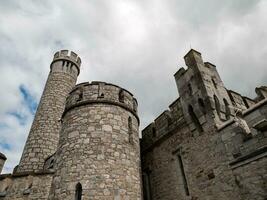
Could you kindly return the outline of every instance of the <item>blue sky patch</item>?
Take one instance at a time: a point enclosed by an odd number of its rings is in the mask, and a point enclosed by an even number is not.
[[[35,98],[31,95],[29,91],[24,85],[20,85],[19,88],[19,90],[23,98],[23,100],[27,107],[31,113],[33,116],[37,108],[37,103]]]

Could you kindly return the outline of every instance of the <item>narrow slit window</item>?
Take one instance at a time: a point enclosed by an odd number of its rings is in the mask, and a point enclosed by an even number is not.
[[[152,136],[155,137],[157,136],[156,132],[156,128],[154,126],[152,129]]]
[[[192,87],[191,84],[188,84],[188,87],[189,95],[192,95],[193,93]]]
[[[144,173],[143,171],[143,186],[144,196],[144,200],[152,200],[151,182],[151,171],[147,171],[147,169]]]
[[[207,114],[206,113],[205,105],[203,99],[199,98],[198,101],[198,102],[200,109],[203,113],[203,114]]]
[[[217,113],[219,117],[220,119],[221,117],[221,112],[220,103],[218,98],[215,94],[214,96],[215,108]]]
[[[195,125],[195,126],[199,133],[203,132],[203,129],[196,115],[192,106],[190,105],[189,104],[188,111],[190,116],[192,120]]]
[[[119,92],[119,102],[124,103],[124,101],[125,99],[123,90],[121,89]]]
[[[191,194],[189,194],[189,190],[187,181],[184,168],[183,162],[182,158],[180,154],[177,154],[177,159],[179,167],[179,171],[181,176],[184,189],[184,191],[187,197],[188,196]]]
[[[78,90],[78,95],[77,102],[82,100],[83,98],[83,89],[82,88]]]
[[[133,144],[133,138],[132,123],[132,119],[130,116],[128,119],[128,131],[129,143]]]
[[[212,79],[211,79],[213,84],[216,89],[217,89],[217,84],[214,79],[213,77]]]
[[[82,200],[82,187],[81,183],[77,183],[75,191],[75,200]]]
[[[229,104],[226,99],[223,99],[225,106],[225,115],[227,120],[230,119],[230,115],[231,113],[230,109]]]

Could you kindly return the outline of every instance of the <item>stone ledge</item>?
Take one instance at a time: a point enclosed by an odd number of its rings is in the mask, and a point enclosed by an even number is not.
[[[243,165],[245,165],[251,162],[259,159],[265,157],[267,157],[267,146],[263,146],[265,147],[262,147],[246,155],[239,157],[228,164],[231,166],[232,170],[233,169],[237,168]]]
[[[117,102],[109,100],[97,99],[99,100],[88,100],[82,101],[70,106],[65,109],[62,115],[62,119],[64,117],[67,112],[77,107],[78,107],[90,104],[105,104],[118,106],[132,113],[136,118],[138,122],[138,126],[140,124],[140,120],[136,112],[135,112],[124,104],[122,103]]]
[[[56,172],[53,170],[41,170],[43,171],[31,172],[22,172],[10,174],[1,174],[0,176],[0,180],[7,178],[22,177],[32,175],[32,176],[39,175],[44,175],[53,174]]]

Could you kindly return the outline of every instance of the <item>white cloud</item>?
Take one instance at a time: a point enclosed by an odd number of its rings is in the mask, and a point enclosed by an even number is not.
[[[168,1],[158,0],[118,0],[114,1],[104,0],[96,0],[90,1],[80,0],[74,1],[67,0],[49,1],[31,0],[26,3],[18,0],[10,1],[0,1],[0,71],[1,77],[0,116],[1,122],[8,123],[9,129],[4,132],[0,132],[0,138],[15,144],[10,150],[5,152],[8,158],[6,167],[10,168],[18,162],[32,119],[31,115],[25,111],[28,117],[26,125],[20,125],[16,119],[6,115],[7,112],[23,106],[18,88],[23,84],[29,89],[36,99],[40,98],[49,70],[49,66],[54,52],[62,48],[73,50],[82,57],[82,67],[79,82],[84,81],[100,80],[114,83],[132,91],[139,100],[139,111],[143,128],[165,109],[178,96],[173,74],[184,64],[183,59],[184,54],[192,47],[202,52],[204,59],[215,64],[227,87],[240,91],[247,95],[252,95],[254,87],[266,84],[267,77],[265,60],[267,52],[267,35],[265,27],[267,22],[267,3],[263,0],[227,0],[223,1],[205,0],[201,1],[185,0],[172,0]]]

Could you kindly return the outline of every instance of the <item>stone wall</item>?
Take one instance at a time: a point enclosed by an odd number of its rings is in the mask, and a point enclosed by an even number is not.
[[[0,178],[0,199],[3,200],[47,200],[50,190],[50,188],[52,180],[52,173],[39,173],[34,174],[21,174],[5,175],[1,175]]]
[[[136,199],[141,199],[140,166],[139,135],[138,133],[139,121],[136,111],[136,102],[131,93],[114,85],[101,82],[93,82],[80,84],[74,88],[67,100],[66,110],[62,119],[62,130],[60,134],[59,147],[56,157],[56,165],[57,171],[53,183],[50,199],[68,199],[72,200],[78,192],[77,187],[82,189],[82,200],[97,199],[109,200]]]
[[[204,63],[199,52],[192,50],[184,57],[188,69],[181,68],[175,75],[176,81],[180,96],[175,104],[176,110],[165,111],[142,131],[141,147],[144,200],[171,200],[175,199],[190,200],[209,200],[217,199],[221,200],[230,199],[241,200],[245,199],[260,200],[266,199],[266,168],[267,142],[266,138],[267,124],[267,112],[266,87],[262,86],[256,89],[258,97],[253,100],[237,93],[226,89],[214,65],[209,63]],[[179,115],[178,119],[173,117]]]

